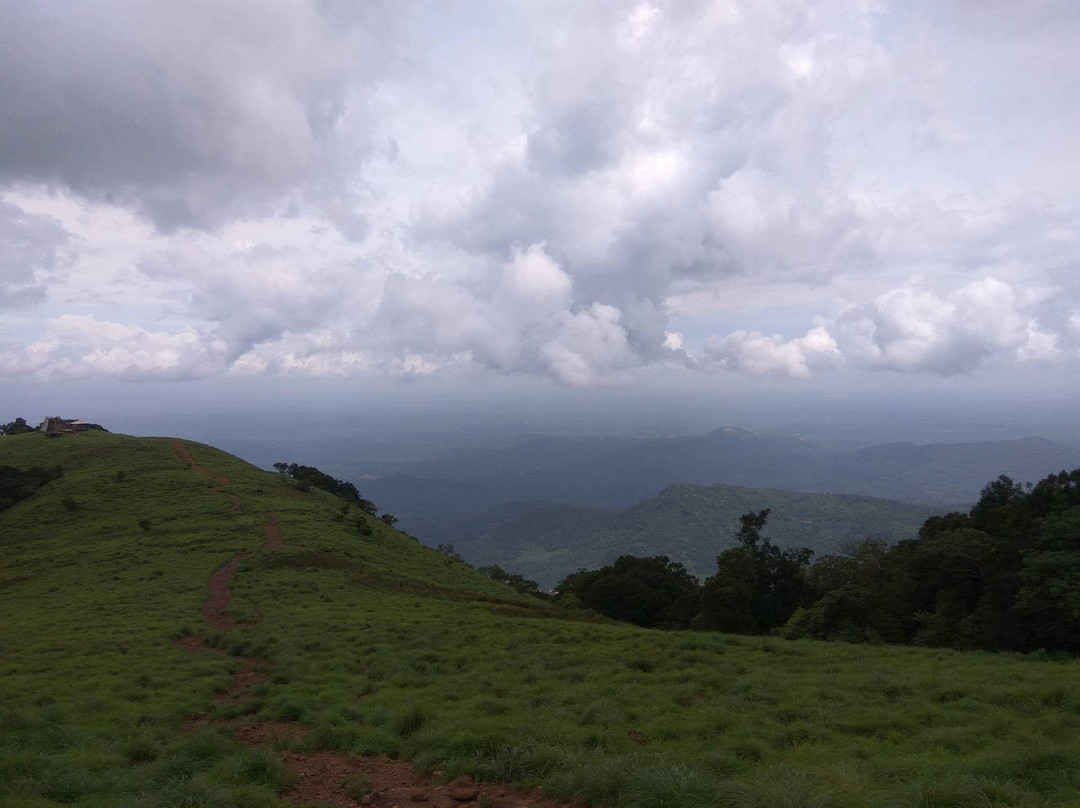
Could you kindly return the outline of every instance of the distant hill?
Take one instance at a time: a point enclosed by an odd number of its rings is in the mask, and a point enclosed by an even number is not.
[[[702,577],[712,573],[717,553],[734,544],[740,514],[769,507],[772,511],[767,534],[781,546],[809,546],[819,554],[833,551],[846,542],[872,537],[894,540],[913,536],[935,507],[852,495],[833,495],[725,485],[705,486],[678,484],[625,509],[546,502],[513,502],[479,513],[403,514],[403,523],[429,544],[450,543],[468,560],[477,564],[496,564],[550,587],[577,568],[604,565],[620,555],[668,555]]]
[[[512,501],[555,500],[575,504],[625,507],[677,483],[734,485],[869,496],[942,506],[953,506],[974,501],[987,479],[1003,473],[1022,481],[1042,479],[1046,474],[1080,465],[1080,450],[1039,438],[971,443],[922,445],[895,443],[848,451],[826,451],[801,438],[780,437],[728,427],[699,436],[628,439],[527,436],[499,449],[456,452],[438,460],[410,465],[381,479],[363,481],[362,492],[394,512],[444,512],[484,510]]]

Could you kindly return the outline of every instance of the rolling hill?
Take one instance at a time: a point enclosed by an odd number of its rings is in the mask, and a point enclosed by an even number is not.
[[[90,433],[50,440],[39,434],[0,437],[0,466],[64,470],[0,512],[0,802],[6,808],[179,808],[267,808],[411,804],[554,808],[556,799],[584,806],[794,806],[1062,806],[1074,804],[1080,749],[1076,726],[1080,673],[1074,661],[914,648],[878,647],[638,629],[551,607],[500,585],[376,521],[366,537],[339,500],[195,442]]]
[[[683,484],[666,487],[661,493],[623,509],[544,502],[509,503],[480,513],[402,514],[403,523],[429,544],[450,543],[468,560],[479,565],[497,564],[548,587],[580,568],[593,568],[610,562],[620,555],[666,555],[703,579],[714,571],[718,552],[734,545],[740,514],[765,508],[772,509],[767,534],[781,547],[809,547],[819,555],[837,551],[842,545],[866,538],[879,538],[891,541],[911,537],[936,509],[928,506],[850,495],[816,494],[725,485],[704,486]]]

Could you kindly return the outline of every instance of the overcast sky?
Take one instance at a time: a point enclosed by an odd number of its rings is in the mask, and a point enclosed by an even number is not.
[[[273,379],[431,380],[633,389],[694,378],[694,384],[886,385],[1018,377],[1031,385],[1078,376],[1080,347],[1080,4],[1070,0],[685,0],[664,1],[304,0],[9,0],[0,5],[0,382],[6,387],[77,380],[95,383]]]

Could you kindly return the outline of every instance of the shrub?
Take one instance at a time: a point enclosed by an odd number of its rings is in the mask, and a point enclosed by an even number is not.
[[[77,500],[69,496],[63,498],[61,502],[64,508],[69,512],[76,512],[79,508],[79,504]]]
[[[358,802],[373,791],[371,781],[366,775],[354,775],[345,779],[342,784],[348,797],[354,801]]]
[[[140,520],[139,520],[138,524],[141,529],[146,532],[150,531],[152,527],[152,523],[150,519],[145,518]]]

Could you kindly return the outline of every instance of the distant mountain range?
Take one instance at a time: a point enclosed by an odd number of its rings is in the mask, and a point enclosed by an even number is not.
[[[703,578],[715,571],[716,555],[723,549],[734,546],[739,516],[749,510],[772,509],[766,534],[782,546],[809,546],[819,554],[835,551],[844,543],[870,537],[894,540],[913,536],[926,518],[936,511],[933,507],[858,496],[804,493],[723,485],[707,486],[680,484],[624,509],[545,502],[512,502],[478,513],[404,513],[403,520],[426,544],[451,543],[470,562],[481,565],[496,564],[550,587],[575,569],[602,565],[623,554],[669,556]]]
[[[362,482],[361,491],[386,510],[414,513],[481,511],[509,502],[552,500],[572,504],[624,507],[677,483],[716,484],[779,488],[820,493],[854,494],[948,507],[972,502],[986,482],[1004,473],[1019,481],[1038,480],[1049,473],[1080,466],[1080,450],[1039,438],[952,444],[893,443],[854,450],[824,450],[801,438],[781,437],[729,427],[698,436],[642,438],[575,438],[527,435],[494,449],[454,452],[443,458],[405,466],[392,475]]]

